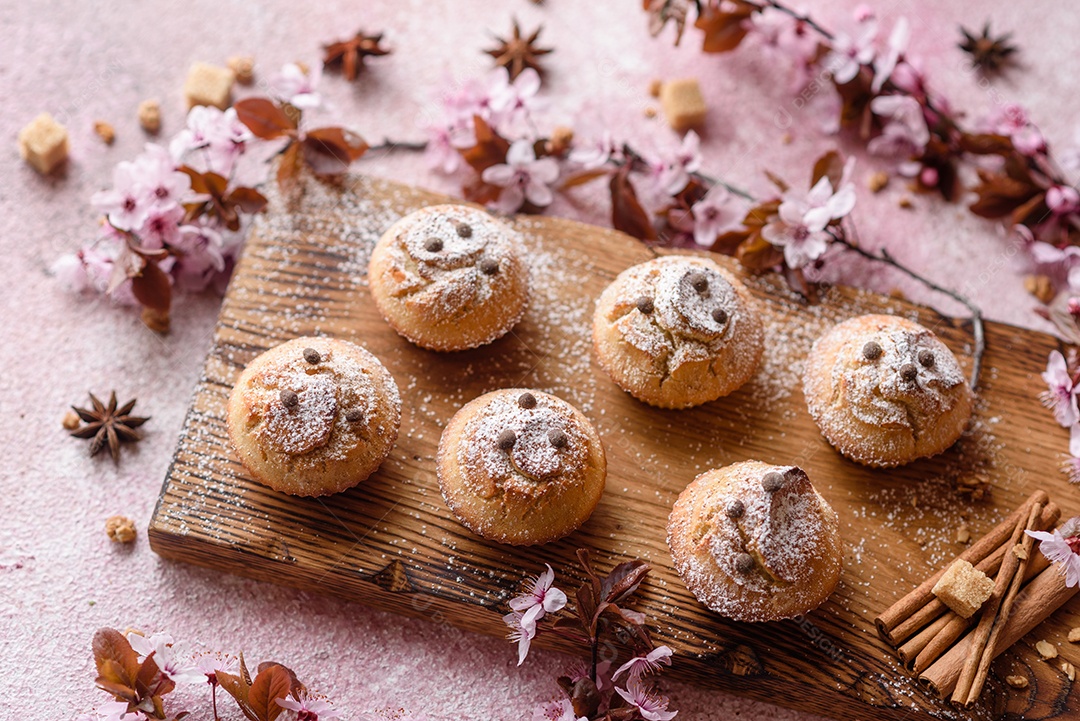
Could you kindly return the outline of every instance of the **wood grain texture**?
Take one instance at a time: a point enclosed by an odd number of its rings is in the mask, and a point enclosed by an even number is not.
[[[747,278],[767,317],[766,354],[756,379],[728,398],[688,411],[662,411],[637,402],[616,388],[591,358],[589,327],[594,300],[620,270],[653,256],[653,251],[621,233],[546,216],[517,218],[536,281],[532,309],[512,333],[488,347],[453,355],[418,350],[390,330],[371,304],[363,275],[368,254],[381,232],[402,214],[446,197],[354,175],[335,185],[305,180],[303,200],[274,198],[270,212],[257,223],[223,304],[219,324],[149,531],[152,548],[164,557],[349,598],[369,605],[485,633],[504,635],[505,601],[548,561],[568,590],[579,582],[573,550],[587,546],[604,570],[627,558],[642,558],[655,566],[637,607],[650,615],[656,639],[676,650],[672,674],[701,684],[835,718],[1076,718],[1080,705],[1059,665],[1064,658],[1080,666],[1080,650],[1065,641],[1069,627],[1080,625],[1080,604],[1075,600],[995,662],[983,704],[963,711],[933,697],[911,679],[877,637],[873,618],[964,548],[952,540],[965,521],[977,538],[1037,487],[1046,488],[1068,518],[1077,512],[1076,491],[1057,469],[1068,438],[1037,400],[1047,353],[1057,345],[1052,337],[998,324],[988,325],[989,351],[975,424],[947,454],[894,470],[870,470],[846,461],[828,446],[807,414],[799,383],[803,359],[814,339],[836,321],[865,312],[904,313],[935,329],[964,362],[970,339],[962,325],[897,300],[843,288],[830,289],[819,306],[807,307],[774,276]],[[749,625],[726,621],[702,608],[674,573],[665,541],[666,514],[683,486],[707,468],[752,459],[802,466],[839,514],[847,552],[840,587],[821,608],[795,621]],[[354,490],[322,500],[288,497],[251,482],[229,446],[224,424],[226,400],[234,380],[252,357],[283,340],[321,333],[359,342],[381,358],[401,387],[404,404],[399,444],[377,474]],[[514,549],[475,538],[452,518],[437,489],[434,458],[442,427],[460,406],[481,393],[507,386],[530,386],[554,393],[580,407],[599,429],[610,461],[607,491],[591,521],[563,541],[539,548]],[[959,481],[978,475],[992,482],[989,500],[973,502],[956,489]],[[1041,662],[1032,645],[1043,638],[1060,645],[1061,660]],[[1026,675],[1032,683],[1022,692],[1004,686],[1005,675]],[[549,634],[536,643],[573,651]]]

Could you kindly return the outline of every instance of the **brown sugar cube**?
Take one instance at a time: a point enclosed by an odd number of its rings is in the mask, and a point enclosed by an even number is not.
[[[693,78],[670,80],[663,84],[660,91],[660,101],[666,118],[670,126],[677,131],[681,132],[700,125],[704,122],[706,113],[706,106],[697,80]]]
[[[226,64],[229,70],[233,72],[236,82],[242,85],[250,85],[254,79],[254,58],[251,56],[233,56],[228,59]]]
[[[969,618],[980,609],[993,592],[995,582],[964,559],[959,559],[948,569],[932,589],[932,593],[953,611],[964,618]]]
[[[67,159],[69,150],[67,129],[55,120],[49,113],[41,113],[20,131],[18,137],[18,147],[21,157],[41,174],[49,174]]]
[[[1068,634],[1068,641],[1072,643],[1076,643],[1080,642],[1080,627],[1071,628]]]
[[[161,128],[161,114],[160,105],[157,100],[152,99],[148,99],[140,102],[137,113],[139,122],[144,131],[151,134],[157,134]]]
[[[234,73],[230,69],[199,62],[192,65],[184,85],[184,93],[189,109],[199,105],[216,107],[223,110],[229,106],[234,78]]]
[[[106,524],[106,532],[111,541],[118,543],[129,543],[135,540],[136,536],[136,531],[134,522],[130,519],[119,515],[108,517]]]

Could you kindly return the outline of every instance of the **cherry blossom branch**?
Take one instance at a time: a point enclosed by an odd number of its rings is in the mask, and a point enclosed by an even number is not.
[[[981,309],[972,301],[958,292],[940,285],[899,262],[884,248],[878,253],[874,253],[852,243],[839,234],[831,232],[835,244],[866,259],[884,264],[899,271],[934,291],[950,297],[966,307],[971,314],[972,331],[974,343],[970,383],[973,390],[977,388],[986,347],[984,321]]]
[[[428,141],[395,141],[385,137],[380,143],[369,147],[367,151],[379,151],[383,150],[390,151],[394,151],[398,150],[405,151],[423,151],[427,149],[428,145]]]
[[[829,31],[815,21],[808,15],[795,10],[773,0],[767,0],[763,3],[748,2],[748,4],[755,6],[760,10],[767,8],[772,8],[787,15],[811,28],[830,41],[834,39],[834,35]]]

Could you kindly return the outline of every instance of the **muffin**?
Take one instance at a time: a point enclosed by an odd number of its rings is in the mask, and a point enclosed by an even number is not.
[[[386,231],[375,246],[368,268],[369,289],[380,313],[395,331],[418,346],[437,351],[459,351],[490,343],[507,333],[522,318],[528,303],[528,271],[521,257],[520,240],[510,228],[482,210],[463,205],[437,205],[420,209],[400,219]]]
[[[255,480],[275,490],[299,496],[319,496],[341,492],[368,478],[389,454],[397,439],[402,408],[395,380],[375,356],[359,346],[343,340],[309,337],[289,341],[260,354],[243,370],[230,395],[227,414],[228,435],[240,459]]]
[[[809,410],[824,436],[841,454],[870,467],[893,467],[946,451],[963,433],[972,414],[974,397],[953,353],[929,330],[905,318],[882,315],[865,315],[838,324],[815,343],[806,364],[803,388]]]
[[[601,294],[593,319],[593,343],[598,362],[618,385],[639,400],[664,408],[685,408],[712,401],[733,392],[749,380],[756,371],[763,349],[763,327],[747,290],[733,275],[708,258],[695,256],[667,256],[636,265],[621,273]]]
[[[512,545],[531,545],[551,542],[570,534],[590,517],[604,490],[606,471],[605,453],[600,438],[588,419],[578,410],[558,397],[534,390],[507,389],[490,392],[468,403],[450,420],[441,437],[437,455],[438,478],[445,501],[463,525],[484,538]]]
[[[746,461],[700,474],[680,495],[671,512],[668,524],[668,543],[678,573],[694,595],[710,609],[730,619],[752,622],[771,621],[795,617],[816,608],[831,594],[839,581],[843,554],[836,513],[814,488],[803,470],[793,466],[775,466],[757,461]]]

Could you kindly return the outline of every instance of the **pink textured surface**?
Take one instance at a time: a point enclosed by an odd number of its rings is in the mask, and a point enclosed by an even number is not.
[[[517,719],[530,703],[555,696],[553,678],[569,659],[540,651],[520,670],[508,643],[368,610],[362,606],[161,561],[149,550],[143,533],[131,549],[113,546],[102,531],[106,516],[126,513],[145,529],[217,316],[217,298],[184,298],[176,312],[171,335],[160,337],[144,329],[135,314],[100,300],[66,295],[46,271],[53,259],[93,232],[95,217],[87,198],[109,182],[112,165],[135,155],[145,139],[134,121],[135,106],[147,96],[162,99],[166,136],[179,129],[183,116],[181,86],[190,62],[253,52],[263,72],[292,60],[318,61],[318,43],[364,28],[385,30],[393,51],[353,86],[328,75],[322,87],[333,103],[320,117],[343,120],[370,138],[415,139],[431,91],[450,71],[459,78],[482,72],[488,59],[477,51],[516,14],[529,26],[544,21],[546,41],[555,46],[546,91],[549,121],[572,124],[583,136],[605,127],[641,146],[674,139],[661,120],[645,118],[647,82],[654,77],[698,76],[711,106],[704,146],[707,168],[746,186],[762,187],[762,168],[802,182],[811,158],[837,143],[796,112],[789,145],[772,119],[791,104],[785,66],[749,48],[729,56],[701,56],[692,33],[678,50],[648,38],[639,3],[530,2],[331,2],[323,3],[215,1],[104,3],[58,1],[0,5],[0,94],[6,110],[0,117],[0,243],[7,281],[0,286],[3,338],[0,354],[0,444],[7,458],[0,470],[0,659],[0,717],[69,718],[103,699],[92,687],[91,634],[100,625],[170,631],[190,649],[245,650],[252,658],[285,660],[354,718],[374,709],[397,708],[441,718]],[[950,2],[882,4],[885,17],[903,12],[913,19],[915,52],[928,58],[934,83],[959,105],[981,115],[1002,99],[1026,103],[1054,145],[1070,143],[1080,99],[1068,75],[1080,29],[1080,14],[1059,4]],[[1024,268],[999,230],[931,197],[916,197],[914,211],[897,209],[898,188],[871,197],[861,180],[858,209],[864,243],[887,246],[908,263],[971,294],[995,319],[1041,328],[1020,283]],[[153,416],[144,442],[126,450],[119,470],[105,458],[87,459],[85,444],[68,438],[58,423],[68,404],[111,389],[140,398],[137,410]],[[957,23],[980,24],[988,14],[998,29],[1014,29],[1025,67],[986,88],[962,68],[962,56],[954,47]],[[18,129],[44,109],[63,119],[72,134],[72,161],[63,177],[44,179],[20,162],[14,146]],[[721,694],[665,682],[684,720],[733,717],[810,718]],[[361,161],[361,171],[450,192],[457,182],[427,172],[420,157],[401,154]],[[597,190],[555,204],[551,211],[603,224],[607,205]],[[887,292],[898,283],[891,274],[856,266],[845,271],[847,280]],[[92,121],[102,118],[117,126],[117,142],[108,148],[92,134]],[[827,23],[844,17],[846,1],[821,12]],[[917,287],[901,285],[915,299],[934,301]],[[861,164],[860,179],[873,168],[873,160]]]

